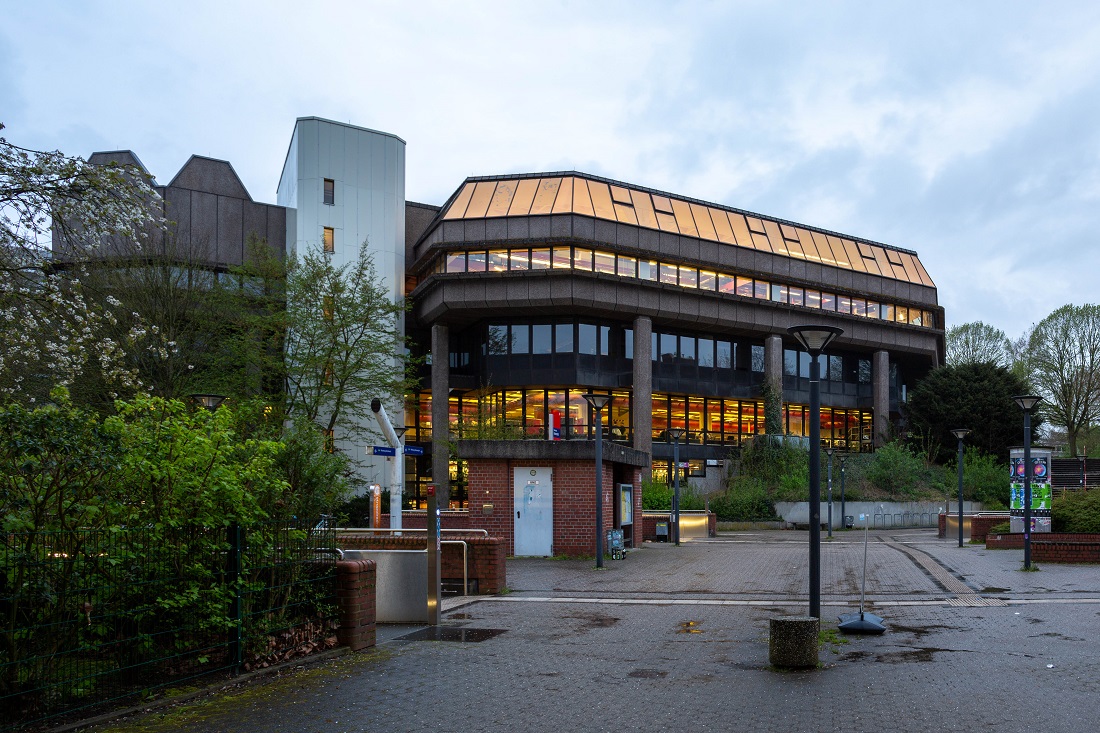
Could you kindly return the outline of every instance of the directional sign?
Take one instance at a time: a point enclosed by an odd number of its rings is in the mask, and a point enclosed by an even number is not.
[[[393,447],[385,446],[372,446],[372,454],[376,456],[395,456],[396,452]]]
[[[424,455],[424,450],[422,447],[413,445],[404,445],[404,455],[410,455],[419,456]]]

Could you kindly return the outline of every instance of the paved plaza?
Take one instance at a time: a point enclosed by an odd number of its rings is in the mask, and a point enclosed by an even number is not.
[[[509,594],[447,601],[444,632],[467,641],[401,640],[418,627],[380,627],[378,649],[342,657],[185,705],[100,727],[96,730],[151,731],[575,731],[1042,731],[1046,733],[1095,730],[1100,704],[1100,567],[1043,564],[1038,572],[1022,573],[1022,551],[994,551],[935,538],[934,530],[884,530],[870,533],[867,587],[869,609],[884,617],[889,630],[883,637],[826,637],[819,670],[794,672],[773,670],[768,665],[768,618],[806,613],[808,534],[794,531],[734,533],[682,545],[647,544],[597,572],[590,561],[513,558],[508,564]],[[863,533],[850,530],[822,543],[822,627],[834,629],[837,614],[858,608],[863,551]]]

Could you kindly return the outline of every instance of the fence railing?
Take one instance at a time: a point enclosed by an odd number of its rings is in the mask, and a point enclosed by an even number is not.
[[[271,523],[257,526],[116,528],[108,530],[0,534],[0,730],[8,730],[64,715],[90,715],[102,707],[149,699],[162,687],[211,674],[227,675],[285,660],[291,656],[335,644],[335,533],[328,528]]]

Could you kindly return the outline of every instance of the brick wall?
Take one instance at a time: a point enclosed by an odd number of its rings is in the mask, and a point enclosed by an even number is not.
[[[375,562],[368,560],[342,560],[337,562],[337,594],[340,621],[337,636],[338,642],[356,651],[375,645],[376,641],[376,582]]]
[[[467,545],[467,580],[477,581],[478,594],[497,594],[506,587],[505,547],[502,539],[472,534],[468,535],[448,534],[441,539],[465,541]],[[426,534],[399,536],[338,535],[337,542],[342,549],[357,549],[422,550],[426,548]],[[462,546],[455,544],[441,544],[441,580],[461,583],[463,578],[462,565]]]
[[[1078,563],[1100,563],[1100,534],[1042,533],[1033,533],[1031,543],[1031,558],[1036,561]],[[986,547],[990,549],[1022,549],[1024,545],[1024,537],[1021,532],[1011,534],[989,535],[986,538]]]
[[[990,529],[996,525],[1005,523],[1009,521],[1008,517],[988,516],[984,517],[980,516],[975,516],[971,518],[971,541],[980,542],[985,541]]]
[[[1009,521],[1007,517],[1003,516],[980,516],[964,514],[964,520],[969,518],[971,525],[971,530],[970,537],[971,541],[980,542],[985,541],[991,527]],[[946,521],[947,517],[944,513],[940,513],[938,517],[938,538],[946,538]],[[957,514],[953,514],[952,517],[957,517]]]
[[[1094,534],[1090,535],[1084,534],[1077,535],[1061,534],[1058,539],[1044,537],[1037,540],[1033,534],[1032,545],[1032,558],[1037,561],[1064,563],[1100,563],[1100,535]]]
[[[643,518],[642,527],[642,539],[646,541],[671,541],[671,535],[657,535],[656,528],[658,522],[669,520],[670,513],[651,512]],[[708,534],[711,538],[716,536],[717,515],[712,512],[708,512]]]
[[[550,467],[553,472],[553,555],[595,555],[595,463],[591,460],[513,459],[478,459],[468,460],[468,511],[442,512],[440,525],[446,529],[485,529],[491,537],[501,539],[506,556],[515,553],[514,522],[514,469],[518,467]],[[641,527],[641,468],[605,461],[603,465],[603,522],[604,534],[614,526],[614,491],[616,483],[631,483],[635,488],[633,495],[635,527]],[[426,528],[426,515],[422,512],[403,513],[402,525],[411,528]],[[382,526],[389,526],[388,514],[382,516]],[[642,537],[635,535],[635,545],[640,544]]]

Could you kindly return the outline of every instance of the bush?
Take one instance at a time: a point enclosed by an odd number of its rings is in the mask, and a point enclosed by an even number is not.
[[[1002,522],[990,527],[988,531],[989,535],[1009,534],[1011,531],[1011,526],[1010,522]]]
[[[1009,491],[1009,477],[1007,464],[1000,464],[993,455],[982,454],[977,447],[970,447],[964,452],[963,477],[964,498],[981,502],[989,509],[1006,509],[1010,498]],[[957,462],[949,467],[953,482],[947,484],[957,489]]]
[[[651,479],[643,481],[641,485],[642,495],[642,505],[643,511],[667,511],[671,509],[673,490],[671,487],[663,483]]]
[[[1070,493],[1062,498],[1054,500],[1052,504],[1052,531],[1056,532],[1077,533],[1100,533],[1100,491],[1094,491],[1076,492]]]
[[[729,489],[710,500],[710,507],[720,521],[764,521],[776,519],[774,507],[763,481],[757,478],[741,476],[731,480]]]
[[[883,446],[876,451],[867,471],[867,478],[874,486],[893,496],[911,497],[918,494],[922,483],[929,484],[930,474],[922,459],[917,456],[906,446],[897,442],[892,442]]]
[[[642,505],[643,511],[671,511],[674,492],[674,487],[658,481],[642,481]],[[703,510],[706,506],[706,501],[697,488],[688,482],[685,477],[681,476],[680,489],[680,507],[681,511],[690,510]]]

